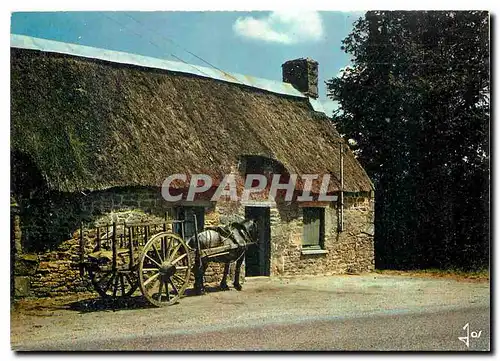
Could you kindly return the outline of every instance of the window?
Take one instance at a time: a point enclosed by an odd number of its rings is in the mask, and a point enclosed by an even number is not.
[[[204,207],[180,207],[176,209],[176,219],[185,221],[182,223],[174,223],[174,232],[182,236],[183,231],[184,233],[184,238],[187,239],[193,236],[196,230],[193,216],[196,215],[197,224],[198,232],[201,232],[204,228],[204,215],[205,211]],[[182,228],[182,224],[184,225]]]
[[[304,227],[303,242],[302,241],[303,248],[312,249],[323,249],[324,243],[324,215],[325,211],[324,208],[314,207],[303,207],[303,223]]]

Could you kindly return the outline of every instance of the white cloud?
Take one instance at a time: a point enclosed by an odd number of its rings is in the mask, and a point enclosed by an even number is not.
[[[233,25],[233,29],[236,34],[240,36],[271,42],[286,44],[293,44],[310,41],[319,41],[323,35],[323,28],[321,16],[318,12],[314,11],[291,12],[289,11],[275,11],[266,16],[258,18],[250,17],[239,17]]]

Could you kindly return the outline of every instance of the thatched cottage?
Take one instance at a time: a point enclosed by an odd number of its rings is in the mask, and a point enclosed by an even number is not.
[[[310,59],[299,59],[283,64],[283,82],[266,80],[183,63],[17,35],[11,35],[11,194],[12,248],[15,259],[15,284],[17,294],[41,296],[86,290],[86,284],[72,264],[77,259],[75,235],[81,222],[88,224],[115,220],[129,222],[161,219],[167,210],[179,216],[194,213],[198,215],[199,227],[229,222],[236,216],[258,218],[260,230],[259,246],[248,250],[244,267],[246,277],[309,274],[327,274],[371,271],[374,266],[373,227],[373,184],[323,111],[317,97],[318,64]],[[327,174],[331,176],[327,192],[337,200],[328,202],[268,199],[266,191],[245,202],[217,201],[199,195],[194,202],[168,202],[161,196],[161,187],[166,177],[173,174],[207,174],[220,181],[225,174],[235,174],[241,187],[245,174]],[[217,268],[206,273],[208,278],[218,278]],[[312,185],[312,194],[318,194],[319,184]],[[182,185],[172,183],[172,187],[182,191]],[[299,194],[303,185],[298,181],[296,190]]]

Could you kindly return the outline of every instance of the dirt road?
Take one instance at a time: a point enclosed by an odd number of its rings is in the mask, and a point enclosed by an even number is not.
[[[304,277],[299,279],[251,279],[246,282],[243,291],[220,291],[201,296],[184,297],[177,305],[162,309],[150,308],[139,298],[115,311],[111,306],[90,297],[79,301],[64,299],[22,302],[13,309],[11,320],[11,343],[14,350],[29,350],[166,349],[396,349],[402,348],[427,350],[440,349],[467,349],[457,338],[461,335],[463,323],[469,322],[472,331],[483,327],[482,339],[469,347],[483,350],[489,348],[489,283],[461,282],[454,280],[368,274],[359,276]],[[300,338],[290,344],[282,337],[275,338],[279,344],[265,344],[274,337],[264,337],[266,329],[269,334],[283,335],[290,334],[314,337],[316,344]],[[384,344],[362,343],[363,340],[374,340],[376,334],[387,335],[381,339]],[[400,331],[399,338],[386,331],[389,324]],[[435,332],[435,338],[430,336],[419,339],[412,336],[426,335],[426,332]],[[334,339],[327,330],[334,330],[343,327]],[[244,337],[251,334],[261,335],[262,339]],[[224,337],[237,334],[243,337]],[[192,336],[191,343],[185,340]],[[204,347],[200,340],[206,340]]]

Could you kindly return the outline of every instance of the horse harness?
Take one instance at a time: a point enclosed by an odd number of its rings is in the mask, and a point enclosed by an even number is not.
[[[252,240],[251,236],[244,226],[235,222],[228,225],[220,227],[210,227],[206,230],[213,230],[219,233],[224,243],[226,240],[230,240],[236,247],[234,248],[245,248],[249,245],[257,243]]]

